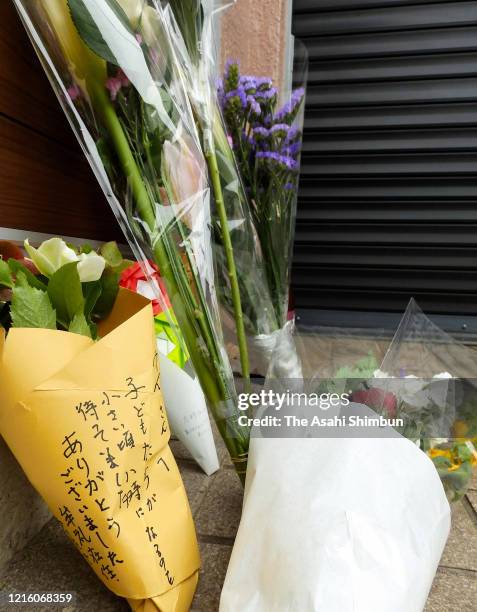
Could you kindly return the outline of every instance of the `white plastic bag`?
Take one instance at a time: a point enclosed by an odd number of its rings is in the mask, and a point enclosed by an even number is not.
[[[243,514],[221,598],[220,612],[374,612],[422,612],[450,530],[450,508],[438,475],[430,459],[411,442],[403,438],[351,439],[256,439],[251,442]]]

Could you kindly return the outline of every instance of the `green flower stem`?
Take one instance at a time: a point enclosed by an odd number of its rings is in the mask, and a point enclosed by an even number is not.
[[[205,155],[207,162],[218,214],[220,223],[229,279],[231,287],[231,294],[241,363],[242,373],[247,388],[250,388],[250,366],[245,327],[239,284],[232,242],[228,225],[228,221],[219,171],[216,154],[210,146],[204,145]]]
[[[196,372],[205,394],[215,412],[216,421],[220,432],[236,465],[239,476],[243,479],[243,469],[238,468],[240,464],[245,465],[248,443],[244,436],[240,436],[240,429],[231,436],[230,427],[236,428],[236,423],[230,423],[226,415],[218,412],[220,408],[233,400],[227,392],[222,372],[218,371],[217,364],[210,363],[201,349],[201,343],[194,326],[189,317],[163,239],[157,232],[154,207],[151,201],[123,129],[113,106],[100,84],[90,88],[94,106],[100,114],[111,138],[123,170],[133,193],[139,215],[156,238],[153,245],[154,256],[166,283],[168,294],[188,348]],[[215,364],[215,372],[210,371]]]

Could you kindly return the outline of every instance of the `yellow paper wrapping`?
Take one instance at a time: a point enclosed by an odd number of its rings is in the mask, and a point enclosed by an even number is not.
[[[194,525],[181,477],[168,444],[170,435],[161,393],[151,304],[139,295],[121,290],[111,315],[101,325],[99,342],[67,332],[38,329],[12,329],[6,338],[0,333],[0,431],[31,482],[46,502],[80,552],[106,586],[117,595],[127,598],[134,611],[180,612],[189,610],[196,587],[200,562]]]

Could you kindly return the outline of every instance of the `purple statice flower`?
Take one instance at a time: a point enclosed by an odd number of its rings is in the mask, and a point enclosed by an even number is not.
[[[285,184],[284,187],[285,190],[290,191],[295,190],[295,185],[293,183],[289,182]]]
[[[260,116],[262,113],[261,107],[259,103],[257,101],[254,96],[248,94],[247,98],[247,102],[250,108],[251,113],[256,116]]]
[[[241,76],[239,81],[239,85],[248,93],[246,94],[255,94],[257,89],[256,80],[254,77],[245,76]]]
[[[273,83],[271,78],[265,77],[259,77],[255,79],[255,81],[257,89],[263,90],[263,88],[267,88],[268,89],[272,88]]]
[[[271,127],[269,131],[271,135],[275,136],[279,136],[283,137],[287,136],[290,129],[290,125],[281,123],[280,124],[276,124]]]
[[[240,88],[227,92],[225,95],[225,105],[232,100],[239,100],[242,109],[246,109],[248,105],[248,101],[247,96],[243,88],[239,87]]]
[[[269,128],[271,128],[273,124],[273,119],[272,115],[269,114],[264,117],[262,121],[263,125]]]
[[[284,121],[293,117],[297,110],[303,99],[306,91],[302,88],[296,90],[292,93],[291,100],[281,108],[275,116],[275,121],[278,122]]]
[[[258,90],[256,94],[257,99],[268,101],[273,99],[278,95],[278,91],[277,89],[272,87],[271,89],[263,90]]]
[[[292,125],[289,129],[286,140],[287,143],[291,143],[300,138],[301,139],[302,134],[300,130],[297,128],[293,126]]]
[[[281,165],[291,170],[296,170],[298,166],[297,161],[287,156],[282,155],[277,152],[264,151],[260,151],[256,153],[256,157],[259,159],[271,160],[276,162]]]
[[[287,145],[282,149],[282,153],[285,155],[295,158],[300,152],[302,148],[302,146],[301,142],[297,142]]]
[[[257,141],[265,139],[269,137],[270,133],[268,129],[260,126],[258,126],[253,128],[253,135],[254,137]]]

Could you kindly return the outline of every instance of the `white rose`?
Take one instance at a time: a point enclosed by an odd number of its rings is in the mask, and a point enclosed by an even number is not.
[[[104,258],[93,251],[89,253],[82,253],[78,259],[79,262],[77,267],[81,283],[82,282],[93,282],[100,279],[104,271],[106,263]]]
[[[53,238],[42,243],[38,249],[31,246],[28,240],[25,240],[24,246],[29,256],[39,271],[45,276],[49,278],[59,269],[65,265],[73,262],[78,261],[78,257],[74,250],[67,246],[65,242],[59,238]]]

